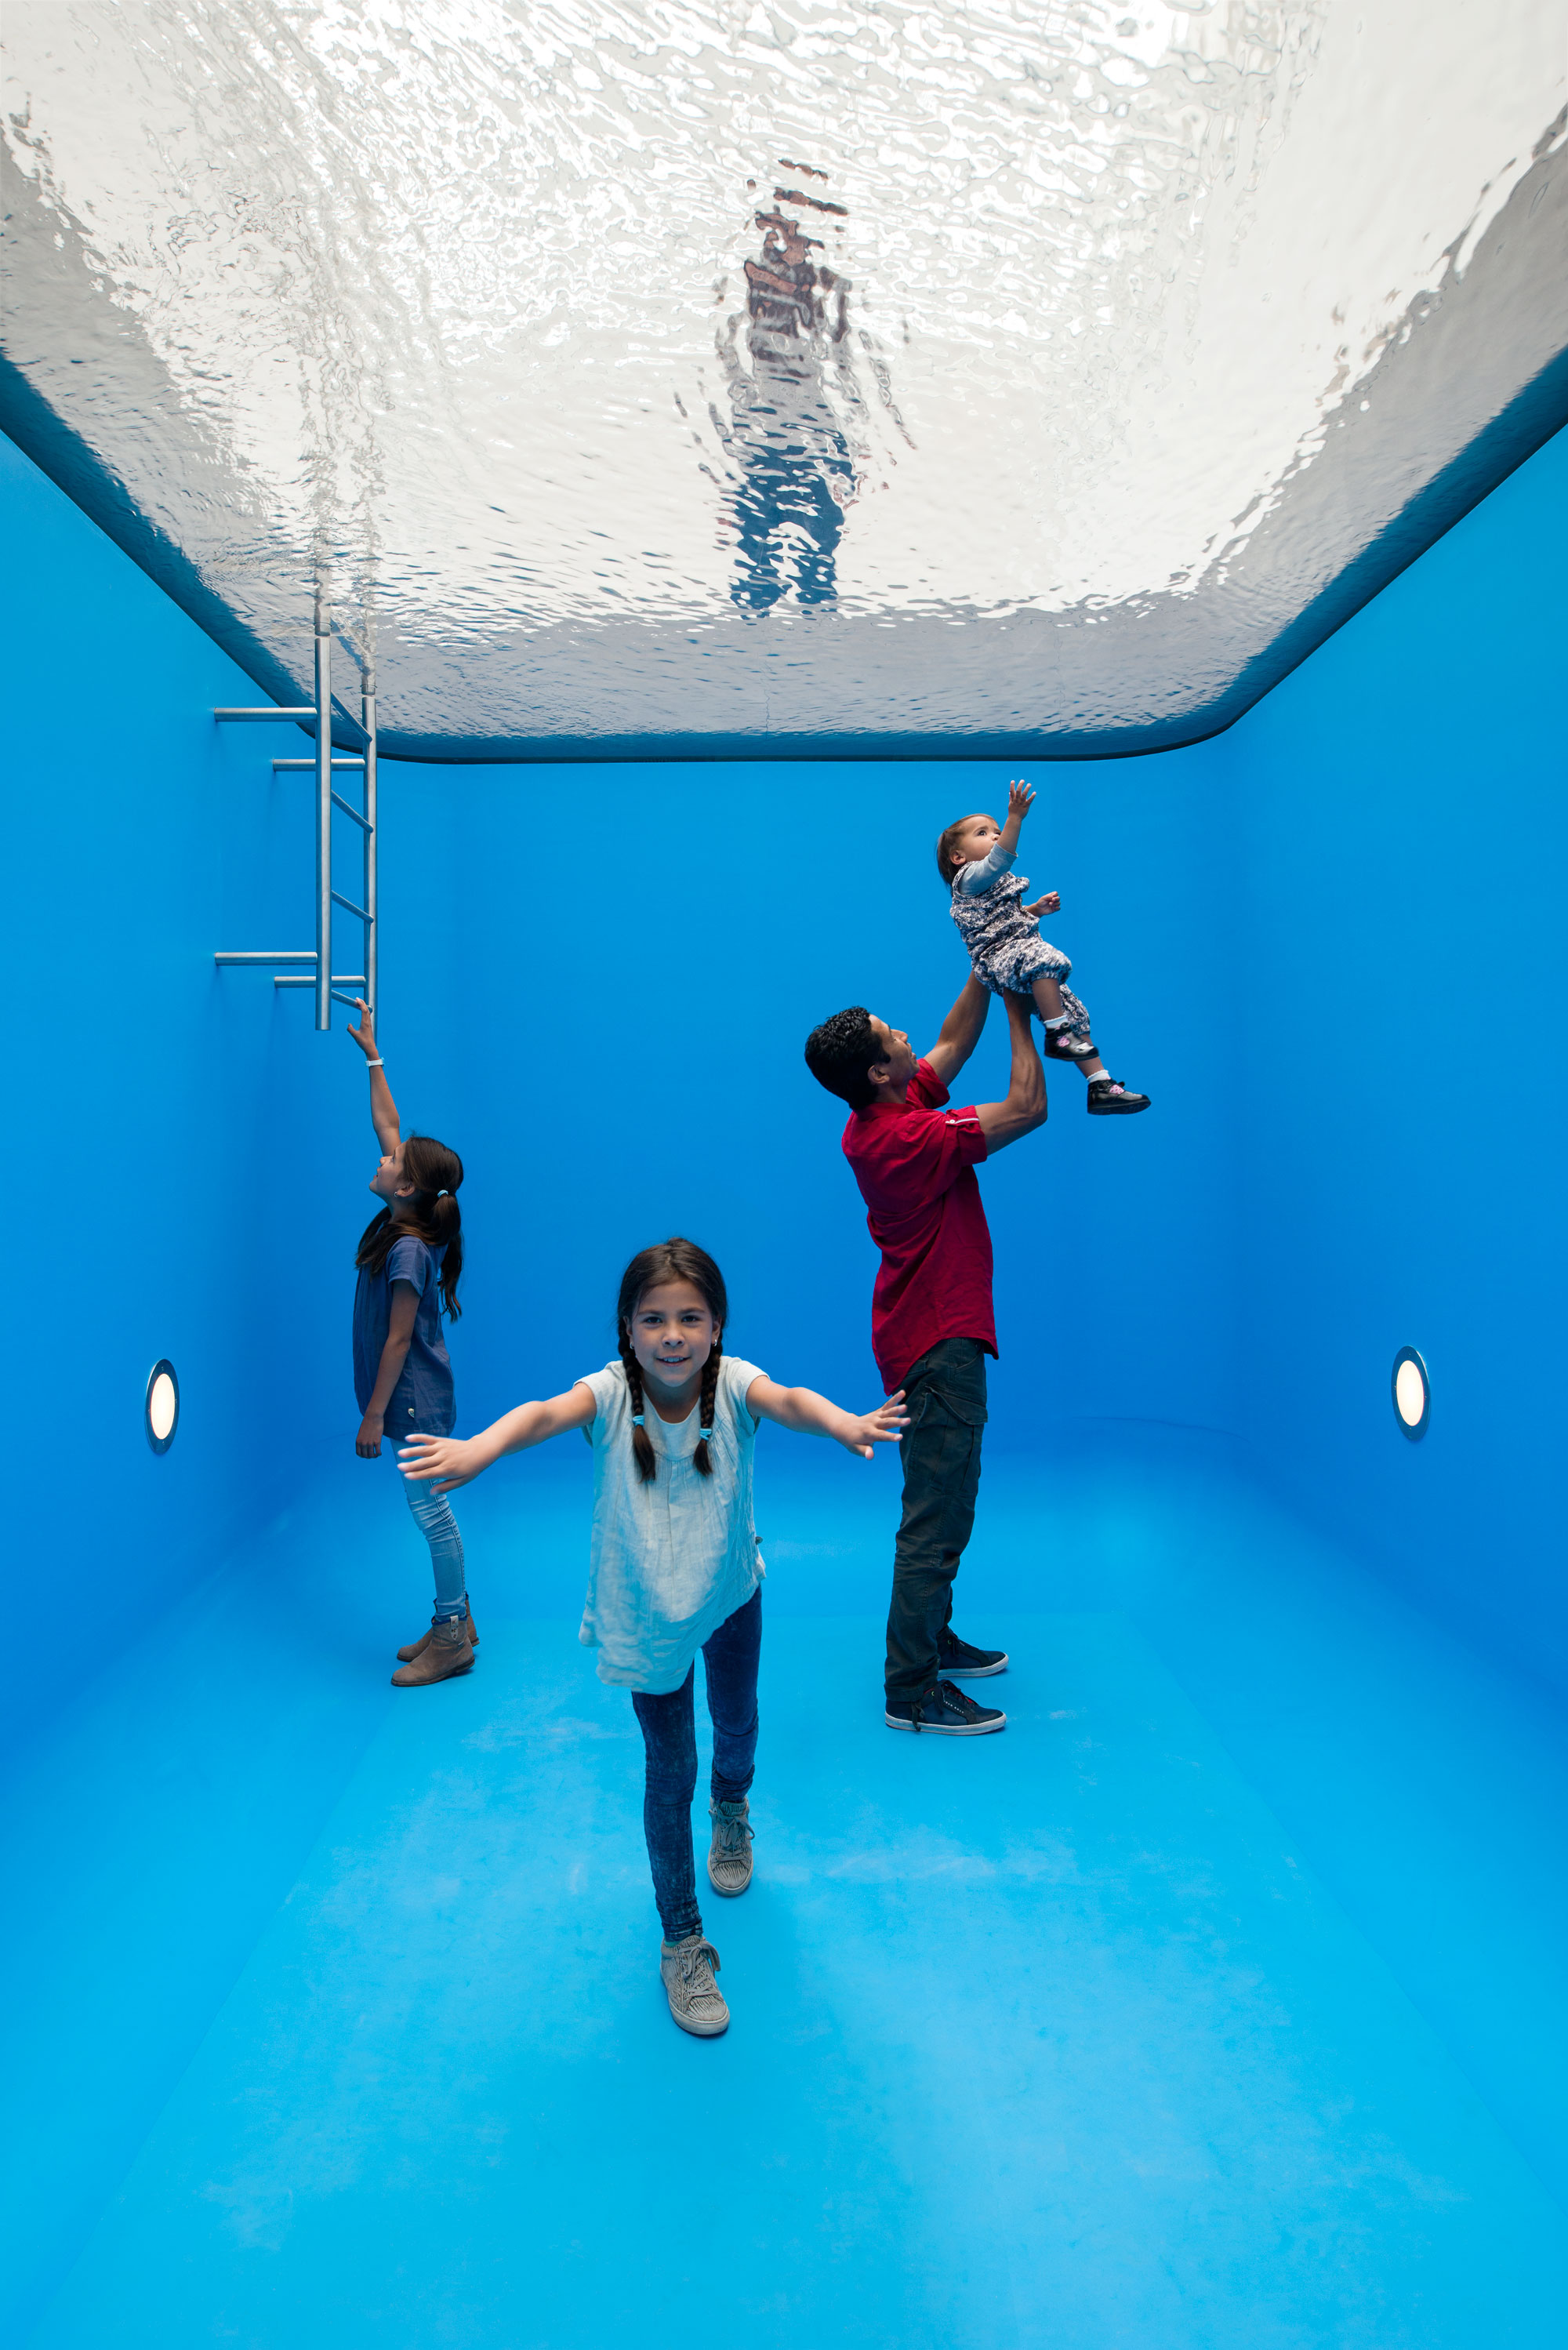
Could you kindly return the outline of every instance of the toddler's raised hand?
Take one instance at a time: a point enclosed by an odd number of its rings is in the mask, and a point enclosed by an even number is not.
[[[903,1390],[898,1390],[874,1412],[857,1417],[850,1416],[848,1429],[837,1439],[846,1448],[862,1458],[872,1459],[876,1444],[898,1441],[910,1422],[903,1406]]]
[[[1035,795],[1033,788],[1022,778],[1009,784],[1008,819],[1021,824],[1029,812]]]
[[[1027,919],[1037,920],[1044,915],[1056,913],[1061,910],[1060,893],[1054,890],[1044,893],[1036,901],[1022,905],[1021,910]]]

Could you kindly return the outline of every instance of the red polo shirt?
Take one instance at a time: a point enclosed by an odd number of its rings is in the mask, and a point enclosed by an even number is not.
[[[897,1389],[916,1360],[944,1338],[969,1336],[997,1355],[992,1293],[992,1250],[973,1166],[986,1158],[987,1145],[973,1107],[943,1110],[950,1097],[926,1059],[919,1059],[902,1105],[878,1102],[850,1116],[842,1144],[867,1206],[867,1227],[883,1257],[872,1292],[872,1344],[888,1392]]]

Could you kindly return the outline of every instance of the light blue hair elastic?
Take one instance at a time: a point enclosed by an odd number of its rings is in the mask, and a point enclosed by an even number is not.
[[[632,1415],[632,1424],[640,1427],[644,1425],[644,1414],[639,1412]]]
[[[700,1440],[705,1441],[712,1436],[712,1429],[709,1427],[700,1428]]]

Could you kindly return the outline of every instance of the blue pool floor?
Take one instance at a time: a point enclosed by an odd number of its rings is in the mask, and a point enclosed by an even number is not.
[[[45,2347],[540,2350],[604,2345],[1044,2345],[1059,2350],[1557,2350],[1568,2277],[1561,2196],[1564,1923],[1557,1859],[1568,1779],[1560,1723],[1264,1502],[1224,1461],[1109,1456],[1076,1486],[1007,1461],[990,1471],[961,1628],[1011,1648],[1004,1736],[966,1743],[893,1737],[876,1702],[887,1496],[818,1474],[774,1492],[753,1892],[705,1908],[735,2022],[722,2043],[691,2043],[668,2019],[640,1835],[639,1743],[625,1695],[599,1686],[563,1603],[582,1557],[581,1492],[565,1475],[470,1496],[471,1581],[491,1594],[474,1675],[410,1697],[384,1682],[413,1583],[394,1496],[334,1471],[100,1685],[82,1693],[11,1783],[11,1883],[29,1887],[5,1986],[20,2032],[1,2193],[15,2340]]]

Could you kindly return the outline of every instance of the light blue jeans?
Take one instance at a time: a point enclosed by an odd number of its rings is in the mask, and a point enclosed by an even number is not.
[[[429,1544],[435,1584],[435,1617],[443,1620],[467,1614],[464,1553],[460,1530],[447,1498],[435,1492],[431,1483],[406,1479],[399,1472],[411,1514]],[[409,1440],[400,1436],[391,1447],[394,1462],[398,1460],[397,1445]]]

